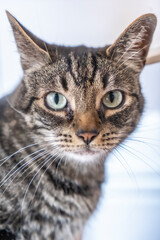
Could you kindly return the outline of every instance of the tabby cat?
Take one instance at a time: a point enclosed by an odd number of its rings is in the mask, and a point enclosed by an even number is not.
[[[81,240],[83,229],[86,222],[95,209],[101,195],[101,185],[104,180],[104,163],[107,155],[123,141],[135,128],[141,116],[144,102],[139,83],[139,76],[143,68],[156,24],[156,17],[152,14],[143,15],[132,23],[120,36],[113,45],[102,48],[89,48],[84,46],[72,47],[66,47],[48,44],[39,39],[19,23],[11,14],[7,12],[21,58],[21,62],[24,74],[21,82],[14,92],[0,100],[0,226],[0,239],[33,240]]]

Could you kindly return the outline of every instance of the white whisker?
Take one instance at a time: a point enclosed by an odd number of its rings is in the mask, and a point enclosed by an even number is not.
[[[133,148],[127,145],[126,146],[123,142],[123,144],[120,144],[119,146],[131,155],[135,157],[139,160],[138,156],[131,151],[133,151],[137,153],[138,152],[143,158],[140,158],[142,162],[143,161],[145,164],[145,165],[152,169],[159,177],[160,175],[160,173],[151,166],[151,164],[150,164],[143,159],[145,158],[149,160],[150,161],[149,157],[144,154],[141,152],[137,151],[137,148],[136,150]],[[132,150],[129,150],[130,149]]]
[[[41,166],[41,163],[33,169],[32,168],[32,172],[31,170],[27,175],[26,177],[25,175],[25,178],[22,180],[26,180],[24,179],[29,175],[36,170],[39,166],[40,164]],[[41,160],[43,156],[35,162],[34,162],[28,167],[33,167],[35,165]],[[50,153],[48,150],[46,155],[52,156],[50,155],[54,156],[55,155],[51,154],[51,152]],[[54,150],[54,151],[58,149],[59,148],[56,148],[54,147],[50,149],[50,151],[53,150]],[[23,172],[23,175],[25,172],[27,171]],[[28,170],[27,168],[26,170]]]
[[[38,145],[38,143],[33,143],[35,144],[31,144],[22,148],[18,150],[12,154],[0,160],[0,162],[3,161],[4,161],[4,162],[0,164],[0,167],[7,161],[12,157],[17,154],[28,148]]]
[[[0,187],[2,187],[14,174],[18,171],[19,173],[19,170],[24,169],[22,168],[28,164],[28,162],[32,161],[36,158],[40,155],[40,157],[43,153],[38,154],[38,156],[37,155],[33,158],[32,158],[26,162],[21,166],[15,170],[12,174],[10,174],[16,167],[17,166],[22,162],[24,161],[29,157],[30,157],[35,154],[39,152],[45,151],[43,150],[45,149],[41,149],[37,151],[29,155],[28,155],[15,165],[7,174],[1,181],[0,183]]]
[[[32,183],[38,174],[41,170],[51,159],[50,157],[49,160],[46,161],[45,159],[44,162],[42,166],[40,168],[32,178],[29,184],[28,185],[28,186],[25,192],[24,197],[22,201],[21,214],[22,214],[24,202],[28,191]]]
[[[56,156],[56,159],[55,157],[51,163],[50,163],[41,176],[37,184],[33,197],[31,201],[32,203],[33,201],[35,196],[38,189],[40,183],[43,177],[51,165],[56,161],[60,154]],[[51,159],[52,161],[52,159],[56,154],[55,155],[50,157],[51,158],[47,160],[48,163]]]

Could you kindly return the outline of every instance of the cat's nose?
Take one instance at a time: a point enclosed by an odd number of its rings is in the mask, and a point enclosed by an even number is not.
[[[76,134],[76,135],[84,141],[87,145],[99,134],[97,130],[86,131],[82,130],[78,130]]]

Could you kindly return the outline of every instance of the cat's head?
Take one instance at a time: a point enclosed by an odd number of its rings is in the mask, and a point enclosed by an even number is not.
[[[64,47],[47,44],[36,37],[26,29],[12,16],[8,13],[9,20],[11,24],[21,58],[21,61],[24,72],[24,76],[21,83],[14,93],[11,99],[11,103],[17,111],[21,112],[23,115],[28,127],[28,132],[32,132],[36,140],[46,144],[52,149],[60,149],[61,154],[66,158],[86,162],[97,159],[98,160],[104,156],[114,148],[134,130],[138,122],[142,112],[144,102],[139,83],[139,75],[145,64],[145,61],[155,28],[156,24],[156,17],[152,14],[147,14],[142,16],[136,20],[124,31],[113,45],[103,48],[88,48],[83,46],[75,47]]]

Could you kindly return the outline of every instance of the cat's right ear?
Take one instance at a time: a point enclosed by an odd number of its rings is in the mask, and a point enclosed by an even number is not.
[[[6,11],[8,18],[13,30],[14,35],[17,45],[21,58],[22,67],[24,71],[33,67],[37,67],[42,66],[51,62],[51,58],[47,50],[46,43],[36,37],[24,27],[7,11]]]

